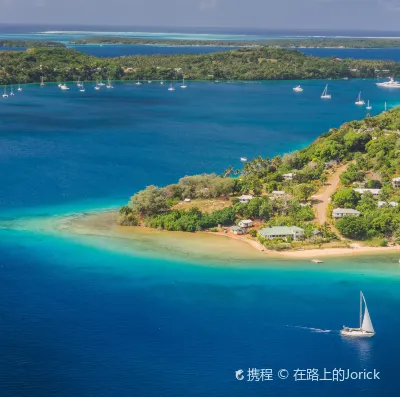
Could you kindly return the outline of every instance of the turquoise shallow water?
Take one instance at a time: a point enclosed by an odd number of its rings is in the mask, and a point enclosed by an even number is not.
[[[0,396],[7,396],[174,396],[311,395],[397,396],[396,365],[391,359],[400,354],[397,338],[399,300],[399,264],[396,255],[327,260],[324,265],[268,259],[263,263],[236,261],[233,267],[222,258],[202,264],[197,259],[157,259],[140,251],[122,252],[104,249],[104,239],[69,238],[35,232],[0,229]],[[75,89],[61,93],[56,86],[26,86],[21,94],[0,102],[0,219],[68,213],[123,204],[137,190],[150,183],[167,184],[184,175],[199,172],[220,172],[230,164],[240,167],[239,157],[284,153],[306,145],[327,129],[338,126],[344,121],[363,117],[365,112],[353,104],[359,90],[372,101],[374,114],[382,111],[384,100],[392,107],[399,103],[400,93],[378,89],[372,80],[329,81],[333,97],[328,103],[318,99],[325,81],[301,82],[306,90],[299,96],[292,92],[293,82],[215,84],[189,82],[189,89],[170,92],[160,84],[116,84],[115,89],[96,92],[89,85],[84,96]],[[376,369],[381,372],[381,381],[312,382],[276,379],[278,369],[314,368],[331,370],[337,367],[355,370]],[[377,335],[369,341],[345,341],[337,334],[343,323],[356,326],[358,319],[358,293],[361,288],[365,292]],[[233,371],[250,367],[273,369],[275,380],[268,382],[238,382]]]

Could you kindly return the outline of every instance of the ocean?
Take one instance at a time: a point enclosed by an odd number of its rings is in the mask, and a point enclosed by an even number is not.
[[[303,81],[304,92],[296,95],[291,89],[299,82],[210,83],[188,82],[188,89],[171,92],[156,82],[138,87],[130,83],[114,84],[115,89],[95,91],[89,84],[83,95],[71,83],[71,91],[61,92],[55,85],[23,87],[23,92],[0,102],[0,395],[4,397],[59,396],[95,397],[156,396],[322,396],[399,396],[396,357],[400,356],[400,346],[397,340],[400,274],[398,255],[366,256],[328,259],[317,265],[304,260],[292,261],[267,257],[263,261],[243,260],[229,261],[221,256],[205,261],[192,256],[159,258],[132,246],[129,251],[109,249],[114,243],[94,236],[89,238],[52,234],[39,230],[16,230],[3,220],[43,217],[112,207],[126,203],[131,195],[148,184],[166,185],[185,175],[204,172],[220,173],[229,165],[240,167],[240,157],[272,156],[289,152],[305,146],[322,133],[347,121],[365,117],[365,111],[353,104],[359,91],[372,102],[372,115],[382,112],[385,100],[390,108],[400,104],[400,92],[380,89],[371,80]],[[339,334],[342,324],[358,326],[359,290],[365,293],[376,334],[369,340],[345,340]],[[380,379],[333,381],[328,378],[338,369],[357,371],[378,371]],[[318,370],[319,380],[302,380],[293,376],[307,370]],[[327,82],[332,95],[332,101],[321,101],[319,95]],[[234,373],[243,370],[243,380],[237,380]],[[273,379],[260,378],[261,369]]]

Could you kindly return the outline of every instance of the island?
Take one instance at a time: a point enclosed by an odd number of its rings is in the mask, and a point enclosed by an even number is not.
[[[6,40],[2,39],[4,40],[0,40],[0,50],[2,48],[1,47],[14,48],[64,48],[67,46],[66,45],[60,42],[51,41],[43,40],[9,40],[11,39]]]
[[[184,78],[188,80],[228,80],[232,81],[245,80],[282,80],[370,78],[393,76],[400,75],[400,63],[392,61],[327,58],[308,56],[297,50],[270,48],[242,48],[210,54],[190,54],[127,56],[112,58],[98,58],[67,48],[30,48],[25,51],[0,51],[0,84],[7,85],[19,83],[50,82],[113,80],[178,80]]]
[[[134,194],[127,205],[119,210],[117,222],[122,227],[142,227],[169,231],[214,233],[245,241],[259,249],[267,251],[315,251],[333,253],[338,249],[342,253],[363,248],[368,252],[375,247],[388,250],[400,250],[400,109],[399,108],[359,121],[347,122],[337,129],[331,129],[306,148],[274,158],[259,157],[244,163],[243,168],[238,171],[229,166],[221,175],[211,174],[184,176],[176,183],[164,187],[150,186]]]
[[[168,46],[203,46],[226,47],[266,47],[289,48],[357,48],[363,49],[370,48],[400,48],[400,39],[396,38],[340,38],[330,37],[314,38],[310,37],[298,38],[286,38],[258,40],[218,40],[211,39],[207,40],[189,39],[169,39],[147,38],[139,38],[108,36],[105,37],[98,36],[94,37],[88,37],[70,41],[68,45],[145,45]]]

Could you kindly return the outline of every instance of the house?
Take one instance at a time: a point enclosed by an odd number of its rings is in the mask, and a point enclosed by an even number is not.
[[[240,203],[248,203],[252,198],[253,200],[253,196],[251,195],[243,195],[239,197],[238,198]]]
[[[296,174],[292,173],[286,173],[288,174],[284,174],[282,175],[285,181],[292,181]]]
[[[264,228],[258,231],[259,234],[263,237],[267,239],[271,239],[280,238],[286,239],[290,237],[294,240],[296,240],[303,237],[304,235],[304,229],[294,226],[289,227],[287,226],[282,226],[278,227]]]
[[[332,211],[332,217],[336,219],[341,218],[345,216],[356,216],[356,217],[360,216],[361,213],[358,211],[354,209],[341,208],[337,208]]]
[[[184,202],[191,202],[191,199],[190,198],[186,198],[185,197]]]
[[[352,189],[361,194],[366,194],[364,193],[370,192],[372,194],[373,198],[378,198],[379,195],[381,191],[381,189],[377,189],[361,188]]]
[[[380,208],[388,206],[393,207],[397,207],[398,205],[398,203],[396,202],[390,202],[378,201],[378,208]]]
[[[315,228],[312,232],[312,235],[314,238],[322,236],[322,232],[316,229]]]
[[[233,234],[238,235],[242,235],[246,233],[245,229],[241,228],[243,227],[237,226],[233,226],[229,228],[231,229],[230,230]]]
[[[397,177],[392,179],[392,183],[393,187],[398,188],[400,188],[400,177]]]
[[[249,220],[241,220],[238,225],[243,228],[248,228],[253,226],[253,221],[248,219]]]
[[[287,194],[283,191],[274,191],[273,190],[272,195],[278,197],[282,197],[286,195]]]

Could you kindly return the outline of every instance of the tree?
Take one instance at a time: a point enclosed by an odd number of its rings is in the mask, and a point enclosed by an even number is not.
[[[300,201],[307,201],[311,195],[314,191],[314,189],[313,185],[304,183],[303,183],[296,186],[295,185],[294,192],[293,192],[295,197]]]
[[[361,194],[355,191],[351,188],[347,188],[341,190],[336,193],[333,197],[334,204],[338,207],[345,208],[355,208],[360,200],[361,198]]]
[[[153,185],[150,185],[145,189],[139,192],[132,197],[130,202],[130,206],[134,212],[142,216],[150,216],[168,210],[166,194],[164,189],[161,189]]]
[[[364,239],[367,234],[367,227],[365,222],[363,218],[351,216],[345,216],[337,221],[336,221],[335,225],[342,235],[349,238],[358,239]]]

